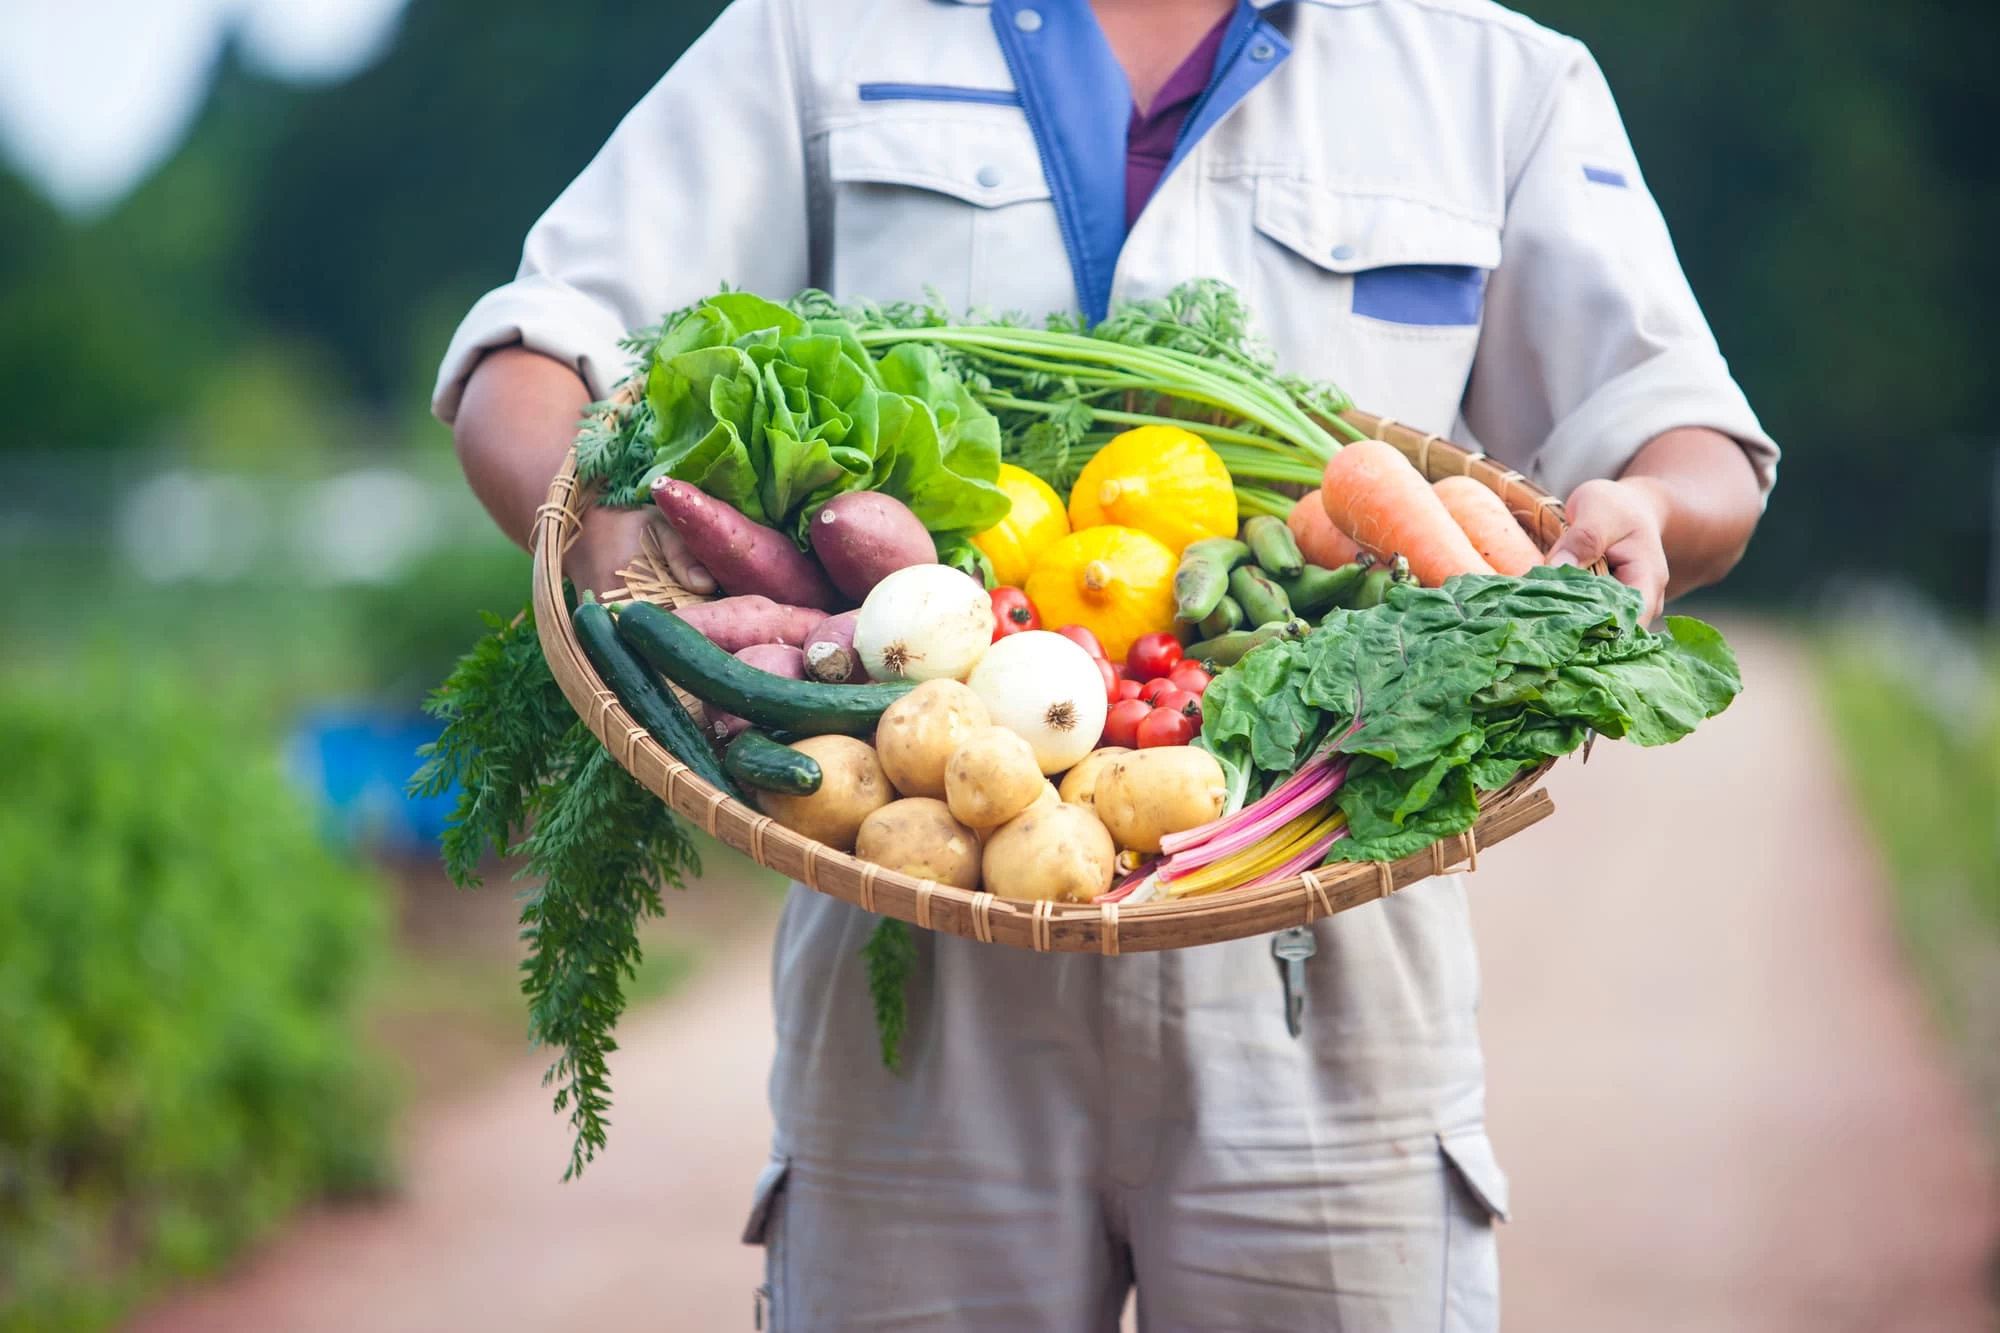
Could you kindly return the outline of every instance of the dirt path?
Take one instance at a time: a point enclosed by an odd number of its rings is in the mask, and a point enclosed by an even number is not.
[[[1645,755],[1602,746],[1586,771],[1569,764],[1554,783],[1560,816],[1485,858],[1473,892],[1484,950],[1494,1138],[1513,1179],[1516,1218],[1502,1239],[1509,1327],[1536,1333],[1983,1333],[1994,1326],[1981,1291],[1999,1233],[1991,1165],[1899,963],[1876,861],[1837,782],[1801,661],[1780,639],[1736,629],[1753,695],[1687,746]],[[412,1136],[407,1199],[387,1209],[314,1217],[227,1280],[139,1321],[141,1333],[398,1333],[475,1327],[490,1333],[552,1329],[716,1331],[748,1328],[759,1257],[735,1241],[765,1147],[764,1064],[770,1050],[763,936],[746,932],[669,1006],[626,1024],[611,1155],[572,1187],[555,1180],[567,1138],[530,1063],[476,1097],[439,1111]]]

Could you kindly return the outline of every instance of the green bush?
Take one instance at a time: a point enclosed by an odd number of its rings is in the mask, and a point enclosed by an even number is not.
[[[0,1330],[99,1329],[161,1281],[210,1269],[307,1199],[377,1186],[384,1175],[385,1098],[352,1019],[358,991],[383,939],[384,896],[373,879],[328,852],[278,770],[270,739],[243,727],[199,681],[160,670],[104,667],[77,673],[0,676]]]

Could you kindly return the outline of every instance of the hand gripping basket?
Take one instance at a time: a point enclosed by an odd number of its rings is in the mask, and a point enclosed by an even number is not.
[[[562,558],[593,498],[578,485],[573,449],[538,512],[534,533],[533,601],[541,645],[557,682],[573,707],[621,765],[677,812],[731,847],[817,891],[928,929],[1026,949],[1114,954],[1194,946],[1271,933],[1300,925],[1388,896],[1401,888],[1462,865],[1475,869],[1479,852],[1551,815],[1554,803],[1539,785],[1554,761],[1530,769],[1498,792],[1484,793],[1475,828],[1392,863],[1337,863],[1270,886],[1131,905],[1015,901],[919,879],[874,865],[794,833],[755,809],[722,794],[669,754],[621,707],[584,655],[572,629],[562,589]],[[1456,444],[1368,414],[1350,411],[1345,418],[1364,433],[1398,447],[1429,479],[1467,474],[1496,492],[1545,550],[1567,527],[1559,503],[1518,474]],[[628,569],[626,595],[669,607],[704,600],[675,585],[658,550],[649,550]],[[628,381],[620,401],[634,402],[640,387]]]

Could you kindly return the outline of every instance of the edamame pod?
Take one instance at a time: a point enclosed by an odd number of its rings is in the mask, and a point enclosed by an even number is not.
[[[1279,578],[1296,578],[1304,571],[1305,562],[1295,537],[1285,520],[1270,515],[1259,515],[1245,522],[1242,529],[1242,538],[1248,545],[1257,564],[1269,575]]]
[[[1253,554],[1247,544],[1229,538],[1212,538],[1192,543],[1183,551],[1174,582],[1177,618],[1190,622],[1200,622],[1213,612],[1223,596],[1229,592],[1230,570],[1249,561]]]
[[[1245,619],[1242,608],[1235,598],[1225,594],[1210,614],[1198,623],[1202,639],[1212,639],[1236,630],[1243,626]]]
[[[1240,604],[1247,623],[1257,626],[1290,619],[1292,608],[1283,590],[1254,565],[1243,565],[1230,573],[1228,593]]]
[[[1295,613],[1305,617],[1312,617],[1341,605],[1356,592],[1369,567],[1357,561],[1332,569],[1309,564],[1296,579],[1276,579],[1277,584],[1285,593]]]

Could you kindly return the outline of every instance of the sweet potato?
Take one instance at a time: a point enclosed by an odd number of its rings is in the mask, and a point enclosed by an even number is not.
[[[899,500],[877,492],[857,491],[840,494],[822,506],[809,525],[809,542],[834,585],[851,600],[860,601],[888,574],[914,565],[937,564],[936,545],[921,521]]]
[[[715,644],[733,654],[754,645],[775,644],[804,648],[822,623],[828,619],[825,612],[816,608],[781,605],[762,595],[742,595],[676,608],[674,612]]]
[[[733,595],[763,595],[785,605],[814,607],[830,612],[845,604],[820,568],[779,532],[755,523],[731,506],[707,495],[688,483],[664,477],[654,482],[651,497],[677,533],[684,539],[692,556],[708,569],[722,590]]]
[[[753,667],[789,679],[806,680],[803,651],[795,646],[765,643],[750,645],[734,653],[735,657]],[[721,740],[729,740],[749,728],[750,724],[742,718],[711,708],[708,713],[711,734]]]
[[[869,679],[853,643],[855,624],[859,614],[857,610],[826,617],[818,622],[803,644],[806,674],[809,679],[831,684],[866,683]]]

